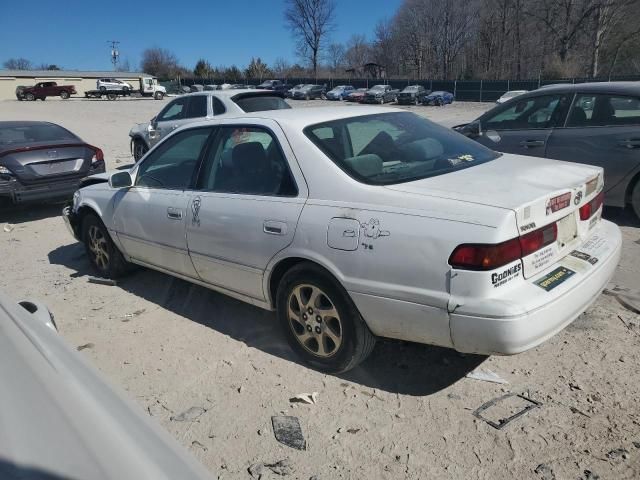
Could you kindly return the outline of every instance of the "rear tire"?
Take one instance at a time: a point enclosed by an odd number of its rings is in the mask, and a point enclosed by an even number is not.
[[[130,270],[130,265],[124,258],[111,239],[109,234],[106,228],[98,217],[93,214],[87,214],[82,221],[82,240],[91,265],[96,272],[101,276],[112,279],[118,278]]]
[[[638,219],[640,219],[640,178],[636,183],[633,189],[631,196],[631,206],[634,212]]]
[[[162,100],[164,96],[164,93],[162,92],[155,92],[154,97],[155,100]]]
[[[107,90],[105,86],[100,86],[99,89],[100,92],[106,92],[106,90]]]
[[[324,269],[313,263],[303,262],[290,269],[283,277],[279,284],[276,298],[277,318],[291,348],[307,363],[314,368],[328,373],[338,373],[350,370],[367,358],[375,346],[376,338],[371,332],[344,288]]]
[[[65,91],[61,91],[60,94],[60,98],[64,100],[68,99],[70,96],[69,92]]]

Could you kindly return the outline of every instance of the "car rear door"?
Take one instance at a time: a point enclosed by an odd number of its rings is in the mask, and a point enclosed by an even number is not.
[[[169,138],[146,156],[133,173],[134,185],[119,192],[114,199],[113,223],[116,233],[125,253],[139,263],[160,268],[186,276],[198,278],[188,254],[185,234],[186,210],[194,176],[197,170],[202,152],[214,127],[200,127],[179,132]]]
[[[624,95],[580,93],[575,98],[565,126],[554,130],[549,140],[546,155],[550,158],[604,167],[606,202],[611,205],[624,206],[628,182],[640,171],[640,98]]]
[[[482,134],[473,139],[496,151],[541,157],[545,156],[547,142],[553,130],[554,126],[563,125],[571,98],[570,94],[551,94],[534,96],[506,103],[495,108],[480,118]]]
[[[191,197],[187,221],[187,239],[189,252],[196,270],[201,279],[213,285],[260,300],[265,300],[261,281],[269,261],[292,242],[299,217],[307,195],[306,186],[285,136],[276,122],[266,120],[249,124],[235,122],[222,125],[204,158],[196,189]]]

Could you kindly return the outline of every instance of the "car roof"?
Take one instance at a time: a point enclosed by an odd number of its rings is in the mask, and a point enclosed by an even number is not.
[[[32,126],[41,125],[47,125],[60,126],[54,123],[45,121],[0,121],[0,128],[15,128]]]
[[[623,81],[619,82],[594,82],[574,84],[560,84],[545,86],[531,92],[527,95],[537,95],[542,90],[546,93],[571,93],[575,92],[596,93],[616,93],[636,95],[640,95],[640,81]]]
[[[259,93],[261,94],[270,93],[276,96],[280,96],[272,90],[262,89],[226,89],[224,90],[206,90],[198,92],[192,92],[181,95],[181,97],[190,96],[207,95],[223,97],[231,97],[242,94],[249,93]]]
[[[310,125],[348,118],[375,114],[388,113],[409,113],[405,110],[396,108],[353,105],[347,105],[339,107],[310,107],[290,109],[270,110],[258,112],[254,112],[250,114],[240,114],[236,116],[226,116],[223,120],[237,120],[250,122],[256,120],[262,120],[266,119],[273,120],[286,127],[296,130],[300,130]],[[198,121],[200,122],[188,123],[189,127],[210,126],[212,121]]]

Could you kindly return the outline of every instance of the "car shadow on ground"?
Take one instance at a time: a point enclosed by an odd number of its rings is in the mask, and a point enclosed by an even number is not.
[[[48,203],[31,203],[15,205],[4,202],[0,202],[0,223],[18,224],[31,222],[61,215],[64,202]]]
[[[121,288],[178,315],[200,324],[264,352],[298,364],[303,368],[308,368],[289,347],[276,320],[275,314],[188,282],[152,270],[140,269],[118,281],[116,286],[105,286],[101,288]],[[472,355],[462,355],[450,349],[394,340],[380,339],[370,357],[358,367],[336,377],[368,387],[390,392],[416,396],[430,395],[446,388],[462,378],[485,360],[486,356]],[[81,243],[56,248],[48,255],[51,264],[60,264],[74,270],[73,278],[92,274]]]

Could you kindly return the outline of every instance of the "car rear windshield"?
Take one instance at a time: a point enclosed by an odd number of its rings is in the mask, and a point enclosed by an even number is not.
[[[245,113],[253,112],[273,110],[288,109],[292,108],[288,105],[285,100],[278,96],[272,96],[244,96],[233,100]]]
[[[304,129],[305,135],[345,172],[362,183],[380,185],[388,185],[402,183],[445,174],[480,164],[497,158],[500,154],[489,149],[449,129],[438,125],[412,113],[396,112],[353,117],[327,122],[310,126]]]
[[[405,92],[413,92],[418,91],[419,87],[415,86],[410,86],[408,87],[404,87],[406,88],[402,91]]]
[[[0,147],[4,147],[12,145],[23,145],[32,143],[58,141],[78,141],[79,139],[69,131],[57,125],[44,123],[42,124],[22,125],[8,126],[0,126]]]

